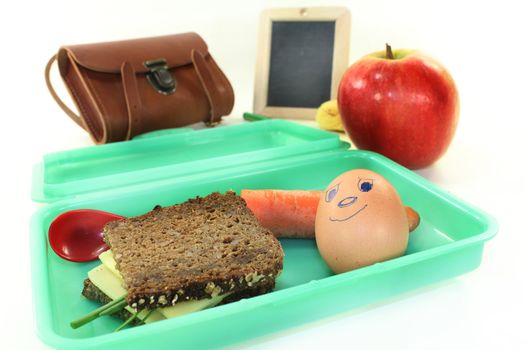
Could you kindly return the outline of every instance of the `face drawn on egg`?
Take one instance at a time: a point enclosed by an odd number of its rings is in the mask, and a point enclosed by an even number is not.
[[[335,209],[330,212],[333,214],[328,217],[329,220],[335,222],[344,222],[352,219],[368,208],[369,204],[367,200],[367,194],[373,190],[374,184],[374,179],[368,178],[357,178],[356,183],[338,183],[326,191],[324,200]]]
[[[315,226],[316,243],[320,253],[327,265],[336,273],[341,273],[403,255],[408,243],[408,224],[405,209],[400,197],[395,188],[381,175],[373,171],[365,169],[353,169],[338,176],[328,185],[320,200],[316,215]]]

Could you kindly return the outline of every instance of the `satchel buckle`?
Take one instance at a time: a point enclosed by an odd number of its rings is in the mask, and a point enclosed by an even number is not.
[[[143,62],[144,66],[150,71],[146,75],[149,82],[156,91],[162,94],[167,95],[171,94],[176,91],[177,82],[175,78],[171,74],[168,69],[166,60],[161,58],[161,59],[150,60]]]

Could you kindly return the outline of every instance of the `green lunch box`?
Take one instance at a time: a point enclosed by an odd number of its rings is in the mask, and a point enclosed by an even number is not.
[[[392,296],[471,271],[480,265],[485,242],[497,233],[498,223],[489,215],[436,186],[415,173],[376,153],[349,149],[349,144],[340,141],[336,134],[280,120],[267,120],[204,130],[181,129],[173,133],[163,133],[126,142],[84,148],[46,155],[33,169],[33,201],[46,203],[31,218],[31,233],[32,279],[37,332],[43,342],[58,349],[181,349],[218,347],[244,341],[388,298]],[[82,208],[98,209],[125,216],[139,215],[149,211],[156,205],[168,206],[216,191],[251,189],[324,189],[337,175],[355,168],[367,168],[384,176],[399,192],[405,205],[415,208],[421,216],[421,224],[411,235],[405,256],[334,276],[319,254],[314,240],[282,239],[285,256],[283,273],[278,277],[275,290],[270,293],[163,321],[112,333],[121,322],[111,317],[103,317],[75,330],[70,327],[69,322],[95,309],[99,305],[79,295],[87,272],[100,262],[76,263],[62,260],[50,248],[47,238],[48,225],[62,212]]]

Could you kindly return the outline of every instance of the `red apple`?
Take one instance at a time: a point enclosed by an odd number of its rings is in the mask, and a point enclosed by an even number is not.
[[[338,105],[343,124],[347,133],[357,148],[378,152],[411,169],[418,169],[431,165],[445,153],[455,133],[459,110],[459,98],[453,79],[443,66],[433,59],[417,51],[409,50],[391,50],[387,44],[387,51],[373,53],[362,58],[348,68],[341,80],[338,93]]]

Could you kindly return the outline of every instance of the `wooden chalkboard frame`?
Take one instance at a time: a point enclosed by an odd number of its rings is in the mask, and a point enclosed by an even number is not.
[[[317,108],[312,108],[272,106],[267,105],[270,69],[272,26],[273,21],[295,21],[300,22],[331,21],[335,22],[332,73],[330,99],[337,98],[338,83],[348,66],[348,62],[350,39],[350,11],[344,7],[306,7],[304,8],[280,8],[268,9],[262,12],[260,18],[258,43],[255,75],[254,98],[253,108],[255,113],[271,117],[295,119],[314,119]]]

